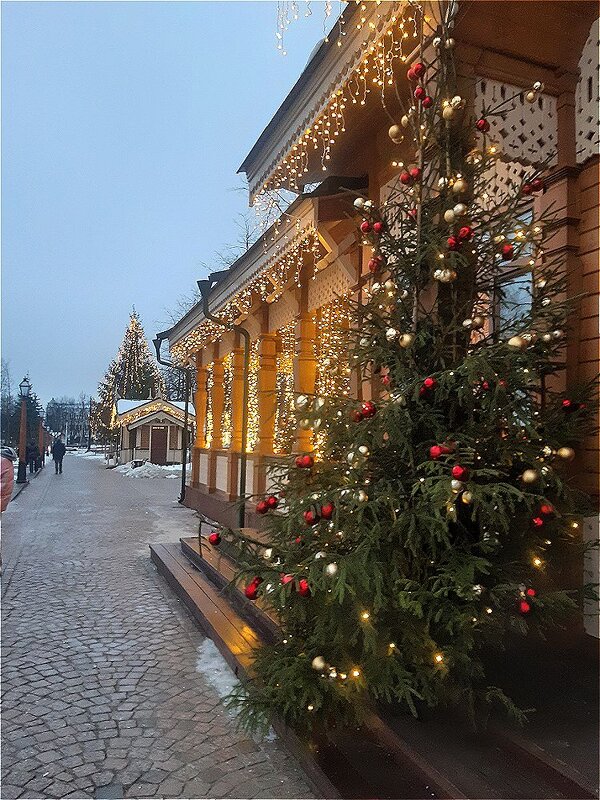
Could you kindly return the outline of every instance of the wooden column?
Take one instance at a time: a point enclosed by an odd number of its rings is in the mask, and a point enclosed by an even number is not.
[[[300,308],[296,326],[296,350],[294,366],[294,389],[296,394],[314,395],[316,380],[316,362],[314,348],[314,343],[316,335],[316,327],[311,314],[308,309],[308,281],[303,279],[300,291],[299,304]],[[298,426],[296,431],[295,444],[295,449],[300,452],[306,452],[313,449],[312,438],[312,431],[303,429]]]
[[[207,372],[206,368],[202,363],[202,352],[198,351],[196,355],[196,377],[197,389],[194,396],[195,416],[196,431],[192,457],[192,486],[196,489],[199,485],[200,457],[201,450],[206,447],[205,436],[206,413],[207,407]]]
[[[238,498],[239,494],[239,463],[242,444],[243,393],[244,371],[244,364],[243,349],[240,345],[240,335],[236,334],[234,347],[232,351],[232,378],[231,401],[231,426],[232,424],[230,450],[228,458],[228,473],[227,480],[230,499]]]
[[[258,394],[259,416],[259,434],[256,452],[261,455],[271,455],[273,451],[274,430],[276,406],[276,361],[277,335],[273,333],[261,333],[259,337]]]
[[[222,427],[221,423],[224,406],[224,372],[223,359],[217,357],[217,345],[215,345],[215,357],[213,361],[213,383],[211,391],[211,400],[213,423],[211,447],[212,450],[219,450],[223,448],[222,431]]]

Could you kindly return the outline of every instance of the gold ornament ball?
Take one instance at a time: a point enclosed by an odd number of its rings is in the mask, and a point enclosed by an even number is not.
[[[532,484],[536,482],[539,478],[539,474],[537,470],[531,469],[527,469],[522,473],[521,478],[522,482],[528,484]]]
[[[384,288],[388,291],[393,291],[397,288],[395,283],[391,280],[389,279],[387,280],[386,280],[384,284]]]
[[[455,215],[458,216],[463,216],[466,214],[467,210],[467,206],[463,203],[459,203],[454,206],[453,210]]]
[[[557,449],[557,455],[562,459],[566,461],[572,461],[575,457],[575,450],[570,447],[565,446]]]
[[[526,93],[525,98],[528,103],[534,103],[538,94],[535,91],[531,90]]]
[[[452,187],[452,191],[456,194],[460,194],[466,192],[468,188],[467,181],[462,178],[458,178],[454,183]]]
[[[389,127],[388,134],[391,140],[395,143],[400,143],[403,139],[403,135],[401,126],[397,124],[394,124]]]
[[[325,659],[321,656],[316,656],[312,661],[312,668],[317,671],[321,671],[325,669],[326,665]]]
[[[450,224],[454,222],[456,217],[454,210],[450,209],[448,209],[444,214],[444,220],[448,223]]]
[[[512,336],[508,341],[508,346],[517,349],[523,350],[527,345],[526,340],[520,336]]]
[[[473,318],[472,323],[474,328],[479,328],[483,326],[485,322],[485,320],[483,316],[479,315],[475,315]]]
[[[454,118],[455,114],[455,109],[451,106],[446,106],[443,108],[442,115],[444,120],[450,120]]]
[[[407,348],[411,346],[414,340],[414,336],[411,334],[404,334],[400,336],[399,341],[400,347]]]
[[[408,127],[410,123],[409,118],[407,115],[403,115],[401,119],[401,123],[402,127],[406,128]]]
[[[552,334],[548,333],[546,333],[542,335],[542,341],[545,343],[550,343],[552,340],[553,339]]]
[[[473,496],[471,492],[467,491],[466,491],[462,493],[461,497],[461,501],[466,505],[471,504],[473,500]]]
[[[455,40],[451,37],[446,40],[445,44],[445,48],[449,50],[453,48],[455,44]]]

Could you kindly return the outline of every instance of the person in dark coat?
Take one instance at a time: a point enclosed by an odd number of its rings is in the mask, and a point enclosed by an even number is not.
[[[32,441],[30,441],[26,449],[26,460],[29,465],[29,470],[30,474],[34,473],[37,470],[38,462],[40,458],[40,454],[38,446]]]
[[[66,451],[66,448],[59,435],[55,441],[52,447],[52,456],[55,463],[55,474],[62,474],[62,468],[63,458]]]

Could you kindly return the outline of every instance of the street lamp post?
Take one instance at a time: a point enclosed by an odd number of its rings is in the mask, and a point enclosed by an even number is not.
[[[44,466],[45,458],[44,433],[45,435],[44,424],[44,413],[42,410],[39,415],[38,443],[38,447],[40,455],[39,466],[40,470]]]
[[[21,401],[20,427],[19,440],[19,457],[17,479],[16,483],[27,483],[27,474],[26,451],[27,429],[27,410],[26,403],[32,387],[30,382],[26,376],[19,385]]]

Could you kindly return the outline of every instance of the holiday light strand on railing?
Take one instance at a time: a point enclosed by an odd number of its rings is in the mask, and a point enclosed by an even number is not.
[[[281,297],[289,282],[293,281],[300,286],[300,273],[307,255],[312,258],[314,266],[323,253],[315,226],[308,225],[287,242],[273,259],[255,274],[249,283],[239,290],[219,309],[212,311],[224,322],[221,326],[209,320],[204,320],[195,328],[170,347],[172,359],[179,364],[184,364],[191,357],[193,353],[202,349],[208,344],[219,339],[228,328],[239,319],[245,317],[252,307],[253,299],[258,296],[262,302],[272,303]]]

